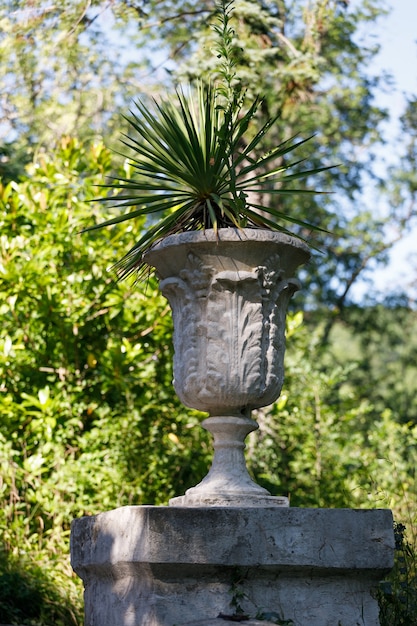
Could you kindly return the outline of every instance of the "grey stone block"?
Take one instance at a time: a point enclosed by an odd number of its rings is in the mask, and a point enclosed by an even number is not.
[[[391,511],[382,510],[359,510],[278,508],[198,508],[142,507],[125,507],[73,522],[71,541],[72,566],[85,583],[86,626],[171,626],[198,622],[223,626],[227,621],[218,619],[218,615],[232,615],[237,602],[245,614],[253,620],[260,615],[278,615],[300,626],[378,626],[378,606],[372,594],[378,582],[393,565],[394,542]]]

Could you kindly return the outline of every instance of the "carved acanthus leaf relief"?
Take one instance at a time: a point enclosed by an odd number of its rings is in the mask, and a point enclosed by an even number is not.
[[[180,400],[188,406],[209,412],[213,415],[226,411],[238,413],[244,409],[261,407],[271,403],[278,397],[283,383],[283,362],[285,347],[285,316],[288,300],[297,288],[297,281],[285,279],[281,269],[279,255],[273,255],[262,266],[247,270],[238,270],[232,260],[228,270],[224,257],[219,268],[215,267],[215,260],[204,262],[197,254],[190,253],[187,258],[187,265],[178,275],[164,279],[161,283],[161,289],[169,300],[174,316],[174,385]]]
[[[279,395],[282,387],[284,375],[285,331],[286,312],[289,300],[299,288],[299,282],[294,278],[286,279],[285,272],[280,265],[280,254],[275,254],[269,258],[266,264],[258,268],[264,291],[264,331],[262,339],[265,356],[265,392],[264,396],[265,406],[275,401]]]
[[[217,408],[226,407],[237,410],[248,405],[248,401],[258,389],[262,356],[259,335],[262,328],[262,307],[261,290],[256,272],[241,272],[228,270],[218,273],[214,276],[207,302],[206,316],[208,349],[205,394],[216,399]]]
[[[177,394],[182,402],[187,406],[198,408],[193,401],[196,391],[201,385],[201,376],[206,358],[206,348],[207,342],[203,339],[206,332],[204,321],[205,317],[205,302],[211,283],[212,268],[206,267],[197,255],[190,253],[187,258],[187,264],[178,276],[174,276],[164,279],[160,284],[161,291],[168,299],[173,313],[174,335],[173,339],[174,347],[174,386]]]

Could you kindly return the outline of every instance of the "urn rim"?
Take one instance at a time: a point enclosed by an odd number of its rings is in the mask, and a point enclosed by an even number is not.
[[[153,245],[144,256],[144,261],[156,269],[160,278],[170,274],[170,269],[163,260],[168,255],[172,258],[172,251],[176,251],[175,265],[181,265],[180,257],[186,255],[191,250],[208,253],[212,256],[220,255],[226,256],[237,254],[241,257],[257,255],[261,251],[261,256],[269,256],[273,253],[279,253],[289,275],[298,267],[308,262],[311,256],[311,251],[307,244],[298,238],[285,233],[263,229],[243,228],[231,228],[217,229],[219,230],[210,229],[195,231],[188,231],[171,235],[160,240]]]
[[[306,261],[311,255],[310,248],[304,241],[295,236],[278,231],[254,228],[242,228],[228,227],[228,228],[196,230],[173,234],[159,240],[149,249],[145,255],[146,258],[151,255],[153,251],[182,244],[195,243],[243,242],[256,241],[260,241],[271,242],[298,249],[304,255]]]

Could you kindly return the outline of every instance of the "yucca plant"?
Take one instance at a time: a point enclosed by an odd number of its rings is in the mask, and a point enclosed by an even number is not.
[[[173,97],[151,102],[138,101],[128,120],[132,133],[124,136],[123,142],[132,153],[130,160],[134,170],[134,177],[112,181],[105,187],[119,191],[117,195],[100,199],[129,211],[92,227],[88,230],[116,224],[142,216],[155,216],[148,229],[117,265],[120,277],[139,272],[145,267],[144,254],[158,240],[172,234],[189,230],[252,227],[271,229],[288,233],[287,223],[297,224],[312,230],[318,228],[276,209],[271,202],[260,203],[253,199],[263,194],[316,193],[312,191],[288,189],[286,183],[320,171],[325,168],[288,173],[302,161],[283,164],[283,158],[308,140],[288,139],[263,156],[256,156],[257,149],[277,118],[270,119],[247,140],[247,135],[256,119],[258,108],[262,101],[259,97],[245,110],[244,97],[234,74],[233,35],[229,20],[233,2],[222,1],[218,5],[219,24],[214,26],[218,39],[218,56],[222,58],[220,73],[223,79],[211,85],[199,83],[186,89],[179,88]]]

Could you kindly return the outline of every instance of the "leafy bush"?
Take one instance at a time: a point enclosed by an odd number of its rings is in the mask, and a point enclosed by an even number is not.
[[[354,508],[384,507],[393,509],[396,520],[408,520],[410,529],[417,526],[416,510],[413,504],[417,497],[417,485],[414,479],[417,462],[417,427],[412,423],[401,423],[400,416],[389,410],[379,413],[373,404],[357,396],[351,384],[353,368],[359,367],[351,362],[344,366],[321,355],[320,330],[306,327],[301,313],[288,315],[287,327],[286,378],[281,396],[275,404],[257,413],[260,430],[251,435],[248,454],[252,469],[259,482],[276,494],[289,494],[293,506],[345,507]]]
[[[207,469],[208,448],[204,431],[193,428],[199,416],[181,406],[171,389],[172,370],[171,324],[168,307],[152,280],[141,289],[115,282],[107,270],[121,251],[120,229],[83,237],[78,232],[92,216],[102,220],[98,207],[88,201],[97,194],[94,186],[113,170],[108,152],[100,145],[86,147],[64,137],[53,154],[39,154],[24,180],[0,187],[0,312],[2,319],[0,334],[0,528],[3,544],[14,562],[29,570],[41,562],[51,574],[51,586],[66,588],[78,604],[81,594],[81,583],[70,570],[68,548],[71,519],[126,504],[161,504],[198,481]]]
[[[16,562],[8,559],[7,554],[3,552],[0,557],[0,623],[33,626],[76,626],[82,622],[82,612],[79,602],[77,607],[73,601],[64,590],[68,588],[68,583],[62,579],[63,585],[59,591],[52,580],[49,568],[43,568],[24,561]]]
[[[381,582],[378,597],[380,608],[380,618],[381,626],[415,626],[417,622],[417,555],[415,549],[407,539],[405,526],[397,522],[394,526],[395,542],[395,564],[393,570],[385,580]]]

